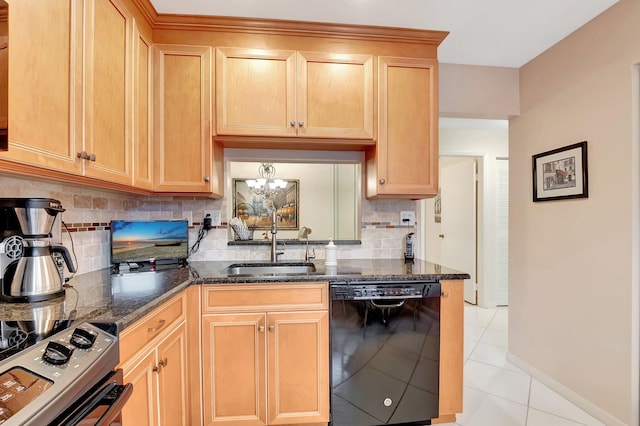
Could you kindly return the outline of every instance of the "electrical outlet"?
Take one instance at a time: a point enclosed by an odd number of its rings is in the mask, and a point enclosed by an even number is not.
[[[410,226],[414,226],[416,221],[415,215],[415,211],[401,211],[400,214],[400,223],[401,225]]]
[[[208,214],[209,215],[211,219],[211,226],[220,226],[221,224],[221,216],[220,211],[212,210],[204,210],[204,215],[206,218]]]

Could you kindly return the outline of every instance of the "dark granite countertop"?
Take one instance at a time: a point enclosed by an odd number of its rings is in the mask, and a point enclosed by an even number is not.
[[[227,261],[193,262],[184,268],[162,270],[154,272],[146,271],[112,274],[111,268],[75,276],[70,282],[64,299],[34,303],[0,303],[0,321],[66,320],[71,319],[117,323],[123,329],[190,285],[236,283],[240,285],[250,283],[322,281],[341,282],[416,280],[457,280],[468,279],[469,275],[435,264],[415,259],[413,264],[405,264],[403,260],[372,259],[368,260],[346,260],[340,259],[336,268],[327,268],[322,261],[315,262],[316,272],[300,275],[254,276],[231,276],[220,272],[231,264],[252,262]]]

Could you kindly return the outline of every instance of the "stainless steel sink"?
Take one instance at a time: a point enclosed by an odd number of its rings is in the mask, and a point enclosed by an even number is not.
[[[310,262],[284,262],[280,263],[251,263],[233,264],[229,266],[221,271],[222,274],[231,275],[260,276],[277,275],[302,275],[314,272],[316,271],[315,265]]]

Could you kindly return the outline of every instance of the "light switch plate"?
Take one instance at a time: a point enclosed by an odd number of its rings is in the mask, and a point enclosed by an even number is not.
[[[212,210],[205,210],[204,213],[204,217],[206,217],[208,213],[209,214],[211,218],[211,226],[221,226],[221,215],[220,211]]]
[[[406,226],[414,226],[416,221],[415,215],[415,211],[401,211],[400,214],[400,224]]]

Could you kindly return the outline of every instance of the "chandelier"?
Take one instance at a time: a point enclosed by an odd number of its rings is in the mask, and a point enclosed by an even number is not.
[[[282,179],[275,179],[276,170],[272,163],[262,163],[258,170],[259,175],[260,177],[256,179],[249,179],[245,181],[247,185],[257,196],[262,196],[266,199],[271,199],[287,186],[287,182]]]

